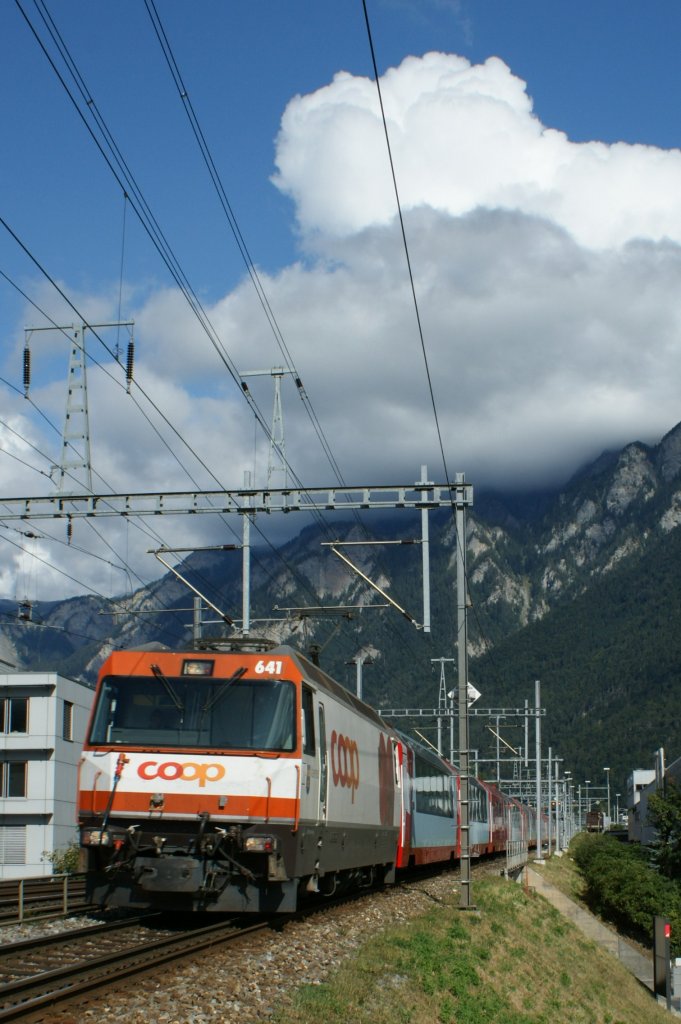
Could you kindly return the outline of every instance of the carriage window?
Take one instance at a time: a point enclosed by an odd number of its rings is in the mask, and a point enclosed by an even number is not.
[[[414,786],[415,792],[415,808],[417,812],[425,813],[450,818],[454,816],[454,803],[452,791],[452,776],[442,769],[440,765],[428,761],[417,753],[414,764],[415,772]]]

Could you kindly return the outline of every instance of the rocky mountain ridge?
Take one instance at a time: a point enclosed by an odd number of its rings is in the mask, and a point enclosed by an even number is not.
[[[469,625],[470,653],[474,659],[577,598],[624,564],[644,563],[649,545],[681,525],[681,423],[653,447],[634,441],[619,452],[607,452],[579,472],[559,491],[522,499],[515,495],[480,495],[467,520],[467,563],[470,597],[475,612]],[[279,621],[257,627],[280,641],[326,646],[326,666],[350,682],[354,673],[345,666],[367,644],[377,652],[383,674],[407,693],[414,689],[413,677],[427,676],[428,658],[453,653],[455,614],[454,524],[450,515],[432,514],[431,543],[433,631],[429,636],[408,627],[394,610],[369,610],[380,598],[357,577],[352,575],[319,543],[326,538],[317,526],[308,527],[277,551],[254,549],[252,600],[254,618],[270,618],[278,606]],[[188,606],[191,595],[171,573],[147,588],[113,602],[91,596],[35,605],[33,623],[17,622],[14,604],[0,601],[0,659],[24,668],[48,668],[91,680],[111,647],[126,647],[158,638],[172,646],[188,642],[191,615],[177,610]],[[420,548],[354,548],[353,557],[365,573],[418,619],[420,608]],[[233,556],[199,551],[186,560],[181,571],[217,604],[235,614],[241,603],[240,567]],[[419,536],[419,524],[396,516],[380,524],[371,518],[332,526],[346,539],[362,539],[365,529],[380,537]],[[280,609],[321,604],[363,604],[368,610],[347,619],[332,639],[329,621],[293,617]],[[388,684],[376,684],[375,701],[386,698]]]

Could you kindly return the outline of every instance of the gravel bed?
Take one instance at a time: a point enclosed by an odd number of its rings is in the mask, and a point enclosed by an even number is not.
[[[458,890],[457,876],[451,872],[391,889],[301,921],[288,921],[281,931],[267,931],[253,935],[247,943],[202,954],[191,960],[161,968],[162,977],[150,975],[135,979],[133,984],[98,993],[94,1000],[47,1013],[42,1019],[50,1024],[80,1024],[92,1020],[132,1024],[194,1024],[235,1021],[241,1024],[259,1024],[289,1002],[298,985],[319,984],[348,957],[353,955],[362,944],[387,926],[407,921]],[[49,922],[49,929],[82,926],[88,919],[78,918],[63,922]],[[7,933],[16,929],[1,929],[0,942],[27,937],[24,931],[10,939]],[[20,928],[31,928],[30,934],[37,935],[38,924]]]
[[[28,921],[18,924],[7,925],[0,927],[0,948],[7,944],[59,933],[102,923],[95,918],[90,916],[77,916],[79,917],[57,918]]]

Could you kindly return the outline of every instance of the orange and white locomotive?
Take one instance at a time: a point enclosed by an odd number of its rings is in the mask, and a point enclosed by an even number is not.
[[[339,887],[392,880],[407,821],[402,797],[400,740],[379,716],[301,655],[286,646],[265,653],[211,651],[177,653],[164,650],[115,651],[103,665],[79,774],[79,818],[82,848],[93,900],[102,904],[217,911],[293,911],[301,889],[330,893]]]

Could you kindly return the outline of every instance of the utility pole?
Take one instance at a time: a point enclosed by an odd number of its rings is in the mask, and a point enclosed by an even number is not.
[[[542,856],[542,828],[541,819],[542,797],[541,752],[540,706],[540,680],[535,680],[535,744],[536,766],[536,818],[537,854],[536,861],[540,864],[544,863]]]
[[[356,695],[358,699],[363,700],[363,665],[373,665],[373,659],[368,651],[361,651],[351,660],[356,665]]]
[[[469,765],[468,673],[467,650],[467,598],[465,493],[464,474],[460,473],[456,475],[457,494],[456,499],[457,601],[457,651],[458,673],[459,749],[461,804],[461,884],[460,909],[475,909],[472,896],[470,850],[470,788]]]
[[[429,529],[429,515],[427,507],[423,507],[421,511],[422,533],[422,563],[423,585],[423,631],[426,633],[430,632],[431,626],[430,592]],[[428,481],[427,466],[422,464],[420,484],[431,486],[432,482]]]

